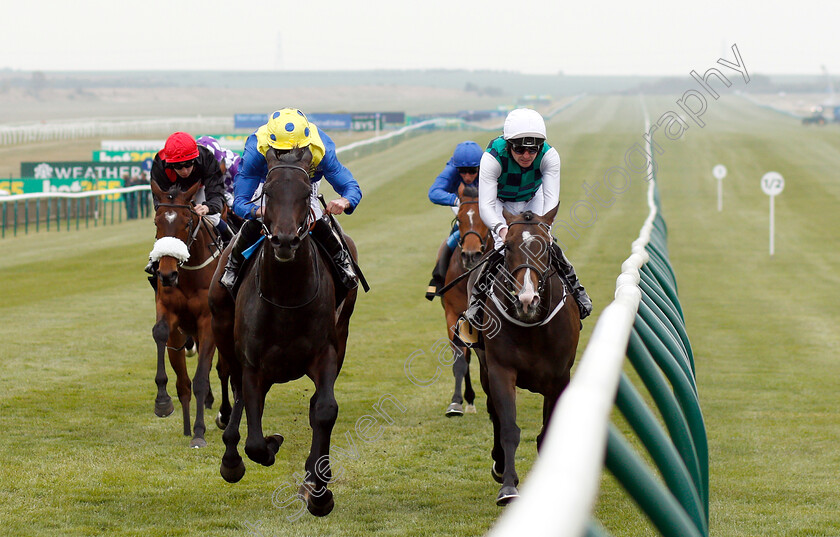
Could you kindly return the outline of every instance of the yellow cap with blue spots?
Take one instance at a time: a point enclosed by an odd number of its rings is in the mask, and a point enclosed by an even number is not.
[[[274,112],[269,116],[269,120],[266,126],[268,131],[267,142],[270,146],[277,149],[286,150],[296,147],[305,147],[310,145],[311,141],[312,129],[305,114],[298,109],[292,108],[285,108]]]

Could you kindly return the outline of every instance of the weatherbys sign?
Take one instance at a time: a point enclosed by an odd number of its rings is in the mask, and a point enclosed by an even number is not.
[[[21,177],[40,179],[83,179],[87,180],[110,179],[122,179],[126,174],[130,177],[138,176],[144,171],[141,163],[68,161],[70,162],[21,162]]]

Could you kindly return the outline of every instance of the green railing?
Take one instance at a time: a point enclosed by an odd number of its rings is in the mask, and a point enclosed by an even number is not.
[[[147,184],[108,190],[100,190],[72,193],[61,192],[51,193],[35,193],[0,197],[0,238],[33,232],[48,231],[60,232],[120,223],[124,221],[139,218],[147,218],[153,214],[150,188]]]
[[[650,213],[617,280],[615,299],[601,314],[571,382],[557,404],[540,456],[522,488],[521,498],[512,504],[489,534],[493,536],[605,536],[610,535],[592,515],[604,466],[612,473],[661,534],[670,537],[709,537],[709,477],[707,437],[696,385],[694,360],[679,299],[675,274],[668,257],[667,231],[651,162],[647,198]],[[645,449],[662,480],[610,421],[614,407],[619,410]],[[625,356],[640,378],[661,416],[660,422],[624,372]],[[651,132],[648,120],[645,132]]]

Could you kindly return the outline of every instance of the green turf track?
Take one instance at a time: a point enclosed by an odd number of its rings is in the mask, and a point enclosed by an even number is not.
[[[150,219],[81,231],[40,233],[2,240],[0,322],[0,428],[0,505],[3,535],[266,535],[482,535],[503,510],[493,504],[498,485],[489,477],[491,428],[480,393],[477,414],[454,420],[442,417],[453,388],[448,371],[428,387],[414,385],[402,367],[409,354],[424,351],[413,363],[416,377],[431,378],[436,370],[429,348],[446,333],[441,307],[422,298],[438,246],[446,234],[452,212],[429,203],[425,193],[458,142],[470,137],[484,145],[491,135],[448,131],[418,137],[376,155],[347,162],[366,194],[356,214],[340,219],[357,244],[372,292],[360,297],[351,327],[348,357],[335,389],[340,408],[332,445],[347,449],[352,439],[359,456],[341,459],[342,476],[335,482],[336,508],[326,519],[287,520],[294,510],[272,505],[272,494],[302,471],[310,439],[306,409],[313,388],[307,380],[273,387],[266,404],[265,429],[287,437],[275,465],[266,469],[246,459],[247,472],[240,483],[229,485],[218,474],[222,432],[208,428],[208,448],[190,451],[177,412],[165,420],[154,416],[153,296],[142,271],[155,232]],[[837,535],[838,397],[837,273],[836,232],[840,142],[835,127],[804,129],[792,120],[731,97],[709,103],[705,128],[691,127],[679,142],[662,139],[659,178],[671,254],[697,362],[699,391],[709,431],[711,467],[711,530],[713,535]],[[574,202],[589,199],[582,182],[595,186],[609,167],[622,165],[625,151],[641,140],[643,120],[639,97],[587,97],[549,123],[549,138],[563,157],[560,218],[567,221]],[[611,300],[616,276],[646,215],[641,176],[634,174],[632,184],[586,228],[576,226],[577,238],[557,233],[595,302],[596,314]],[[653,534],[642,517],[608,476],[596,515],[615,536]],[[517,465],[524,483],[536,453],[534,439],[539,430],[540,400],[523,392],[518,413],[522,436]],[[397,398],[406,408],[371,442],[362,441],[353,427],[385,393]],[[786,190],[776,201],[776,255],[771,261],[767,251],[768,198],[758,188],[759,177],[771,168],[786,176]],[[712,166],[726,164],[724,212],[717,214]],[[674,98],[647,98],[651,119],[676,108]],[[586,322],[582,345],[591,333],[592,320]],[[210,377],[217,396],[219,379]]]

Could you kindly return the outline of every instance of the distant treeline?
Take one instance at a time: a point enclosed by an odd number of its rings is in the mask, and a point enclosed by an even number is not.
[[[635,76],[592,76],[555,74],[551,75],[534,75],[502,71],[432,70],[323,71],[319,72],[273,71],[179,71],[177,77],[170,71],[128,71],[98,72],[18,71],[7,69],[0,71],[0,92],[14,86],[36,91],[49,88],[83,91],[94,88],[144,88],[167,87],[248,88],[282,88],[356,86],[411,86],[445,88],[470,91],[491,96],[504,95],[543,94],[558,96],[586,93],[592,94],[639,93],[680,93],[694,84],[688,73],[683,77]],[[824,75],[768,75],[752,74],[748,89],[752,92],[823,92],[828,84]]]

